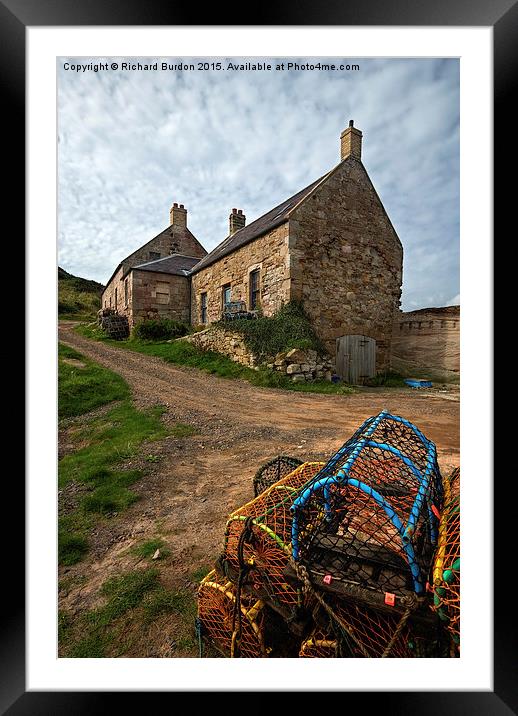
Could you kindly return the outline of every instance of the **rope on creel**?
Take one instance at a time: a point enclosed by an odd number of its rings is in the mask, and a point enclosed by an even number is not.
[[[308,572],[304,566],[298,564],[292,560],[292,563],[299,578],[303,583],[304,589],[312,594],[323,608],[331,619],[338,624],[341,629],[351,638],[362,653],[365,658],[369,658],[369,654],[363,645],[359,642],[351,628],[340,618],[314,587],[309,578]]]
[[[246,563],[244,557],[244,546],[246,542],[250,542],[253,533],[252,529],[254,517],[250,516],[245,521],[244,528],[239,537],[237,548],[237,553],[239,564],[239,573],[236,586],[232,625],[232,633],[230,649],[230,658],[238,658],[240,655],[240,644],[242,631],[241,593],[244,580],[250,569],[251,565]]]

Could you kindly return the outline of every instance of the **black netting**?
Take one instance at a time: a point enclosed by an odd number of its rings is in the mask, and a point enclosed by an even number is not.
[[[418,429],[406,420],[384,412],[374,418],[370,418],[314,478],[312,482],[293,503],[292,549],[294,560],[305,567],[313,584],[324,590],[340,594],[345,594],[363,589],[383,594],[384,602],[390,605],[413,594],[422,594],[437,540],[438,516],[442,506],[442,488],[434,444],[423,436]]]
[[[256,497],[272,485],[290,473],[303,462],[297,458],[279,455],[261,466],[255,475],[253,480],[254,490],[254,495]]]

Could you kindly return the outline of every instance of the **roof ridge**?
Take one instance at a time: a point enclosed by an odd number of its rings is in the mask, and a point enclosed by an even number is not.
[[[219,259],[264,234],[288,220],[290,213],[310,195],[329,175],[336,167],[332,169],[320,177],[261,215],[249,224],[230,234],[217,245],[192,268],[191,273],[195,272],[210,265]],[[269,220],[265,222],[265,226],[261,227],[260,222],[270,215],[274,215]]]
[[[201,260],[200,257],[193,256],[188,254],[184,254],[179,252],[174,252],[158,259],[155,259],[151,261],[141,263],[130,268],[138,268],[142,266],[158,263],[173,257],[180,257],[185,258],[196,259],[197,261]]]

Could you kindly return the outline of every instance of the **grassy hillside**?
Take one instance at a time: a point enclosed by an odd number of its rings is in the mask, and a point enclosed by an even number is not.
[[[94,318],[101,305],[100,300],[104,286],[96,281],[90,280],[75,276],[58,267],[58,314],[60,318],[79,319],[87,319]]]

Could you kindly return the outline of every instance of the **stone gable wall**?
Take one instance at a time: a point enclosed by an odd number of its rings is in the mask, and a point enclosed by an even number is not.
[[[373,338],[377,341],[376,368],[380,372],[389,368],[393,320],[400,303],[403,253],[402,247],[361,162],[352,158],[341,164],[335,172],[304,202],[290,215],[290,258],[291,297],[300,299],[317,332],[332,357],[336,356],[336,338],[349,334],[362,334]]]
[[[150,252],[160,253],[160,257],[163,258],[174,253],[179,253],[188,256],[203,258],[207,252],[190,232],[186,228],[175,226],[170,226],[153,239],[145,244],[128,257],[123,263],[123,269],[126,271],[133,266],[151,261]]]
[[[115,309],[119,315],[127,316],[131,328],[139,319],[146,318],[166,317],[176,320],[189,323],[190,313],[190,286],[188,277],[132,269],[124,278],[122,267],[105,290],[103,297],[102,307]],[[160,303],[156,296],[158,283],[167,284],[169,291],[169,304]],[[128,301],[126,305],[124,285],[127,280],[128,292]],[[115,292],[117,288],[117,305],[115,305]]]
[[[131,324],[134,325],[139,319],[148,318],[164,317],[183,322],[188,323],[190,316],[190,286],[188,277],[145,271],[135,269],[131,272],[132,278],[132,311]],[[162,288],[158,284],[167,285],[169,292],[169,304],[160,303],[157,294],[157,288]]]
[[[251,271],[258,268],[260,272],[260,305],[264,315],[271,316],[285,303],[290,300],[288,241],[288,224],[285,223],[193,275],[192,284],[191,321],[193,325],[201,325],[201,294],[207,292],[207,313],[208,323],[220,320],[222,311],[222,287],[226,284],[231,284],[231,301],[243,300],[250,309],[249,278]]]

